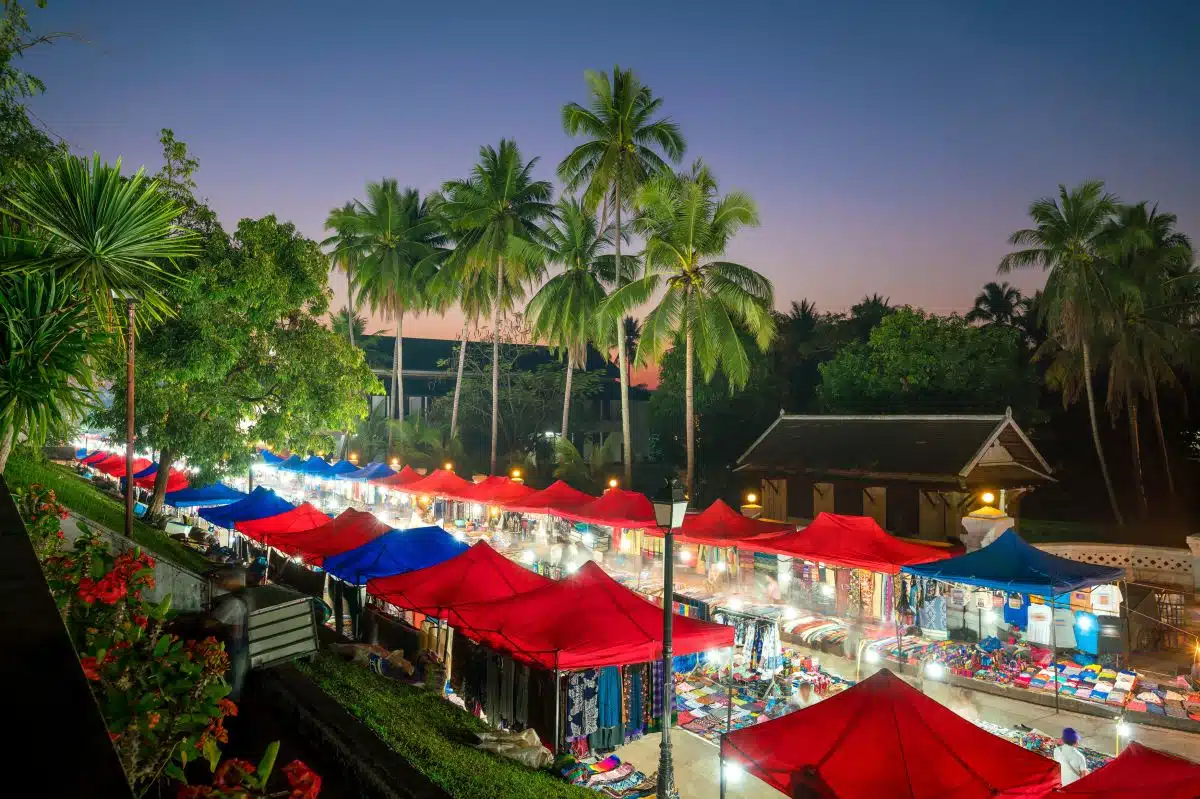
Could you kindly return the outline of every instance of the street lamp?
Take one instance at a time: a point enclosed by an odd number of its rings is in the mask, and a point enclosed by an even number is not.
[[[672,636],[673,604],[673,531],[681,526],[685,516],[687,505],[682,488],[677,480],[672,482],[666,495],[659,501],[654,502],[655,521],[663,531],[664,545],[663,633],[663,648],[664,696],[661,726],[660,762],[658,774],[657,795],[666,799],[675,796],[671,745],[669,734],[674,703]]]

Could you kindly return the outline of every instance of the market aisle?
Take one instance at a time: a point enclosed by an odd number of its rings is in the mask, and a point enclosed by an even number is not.
[[[676,784],[681,799],[716,799],[719,795],[719,763],[718,748],[708,741],[685,730],[675,728],[671,737]],[[617,756],[647,773],[656,772],[660,754],[660,733],[651,733],[616,750]],[[741,774],[727,786],[727,799],[779,799],[780,793],[749,774]]]

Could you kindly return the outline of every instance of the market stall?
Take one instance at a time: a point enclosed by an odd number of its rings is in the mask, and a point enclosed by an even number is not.
[[[269,546],[268,539],[273,536],[305,531],[328,524],[332,518],[316,507],[306,502],[282,513],[272,516],[255,519],[242,519],[234,522],[235,529],[259,543]]]
[[[909,799],[943,797],[990,799],[997,797],[1042,799],[1058,785],[1058,764],[985,732],[884,669],[852,688],[811,707],[728,734],[721,743],[722,763],[734,762],[787,796],[828,797],[839,799]]]
[[[270,490],[260,486],[243,499],[227,505],[204,507],[199,510],[198,515],[215,527],[233,531],[237,522],[270,517],[291,510],[294,506]],[[243,537],[231,532],[221,544],[235,550],[244,562],[249,559],[249,552]]]
[[[467,546],[439,527],[424,527],[405,530],[391,530],[355,548],[325,557],[322,567],[332,576],[350,585],[365,586],[369,580],[398,574],[435,565],[465,551]]]
[[[179,509],[206,506],[218,507],[237,502],[247,497],[247,494],[220,483],[216,483],[205,486],[188,488],[167,493],[164,500],[166,504]]]
[[[1091,797],[1095,799],[1195,799],[1200,796],[1200,765],[1189,760],[1152,749],[1133,742],[1109,763],[1071,784],[1060,789],[1059,794],[1072,797]]]
[[[351,509],[347,509],[333,519],[320,526],[302,531],[280,532],[263,535],[263,543],[313,566],[322,566],[324,558],[357,548],[391,530],[372,513]],[[273,571],[277,564],[272,563]]]
[[[110,453],[104,450],[97,450],[90,453],[80,459],[80,464],[87,466],[94,466],[109,457]]]
[[[946,631],[945,640],[928,642],[915,655],[924,661],[937,662],[956,675],[1014,687],[1053,692],[1057,701],[1061,693],[1086,701],[1122,708],[1137,694],[1138,674],[1120,668],[1115,656],[1125,649],[1120,630],[1121,594],[1115,583],[1123,579],[1124,569],[1078,562],[1046,553],[1030,545],[1011,530],[979,550],[939,562],[905,567],[904,571],[918,580],[913,596],[922,633]]]

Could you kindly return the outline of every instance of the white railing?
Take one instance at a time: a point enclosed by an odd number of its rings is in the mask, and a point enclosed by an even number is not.
[[[1038,548],[1049,553],[1081,562],[1124,568],[1127,580],[1181,589],[1189,593],[1195,591],[1194,564],[1193,554],[1189,549],[1164,547],[1088,542],[1038,544]]]

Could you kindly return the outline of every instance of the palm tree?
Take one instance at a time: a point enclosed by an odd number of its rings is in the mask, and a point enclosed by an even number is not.
[[[1013,327],[1017,326],[1023,299],[1020,290],[1006,282],[998,283],[989,281],[975,299],[974,306],[965,316],[966,322],[980,322],[986,325],[999,325]]]
[[[603,202],[606,212],[613,212],[615,232],[614,241],[618,275],[625,271],[621,265],[622,210],[629,205],[637,188],[651,176],[670,169],[665,159],[678,164],[687,147],[677,124],[666,118],[656,118],[662,103],[631,71],[614,67],[611,76],[594,70],[585,73],[589,97],[587,107],[570,102],[561,109],[564,131],[571,136],[584,135],[588,140],[574,148],[558,166],[558,173],[569,191],[584,189],[584,205],[591,211]],[[620,380],[624,470],[625,484],[632,484],[632,452],[629,407],[629,371],[623,319],[615,319]]]
[[[1039,266],[1050,272],[1044,291],[1041,311],[1052,335],[1065,350],[1079,352],[1094,445],[1114,516],[1119,525],[1124,523],[1118,504],[1099,436],[1094,392],[1091,377],[1093,372],[1092,353],[1093,344],[1111,322],[1112,301],[1103,278],[1104,262],[1100,252],[1101,237],[1116,208],[1116,196],[1105,192],[1102,181],[1089,181],[1069,190],[1060,184],[1058,197],[1041,198],[1030,205],[1029,214],[1035,226],[1014,232],[1008,240],[1011,245],[1022,248],[1003,257],[998,270],[1003,275],[1017,268]]]
[[[114,297],[135,297],[140,308],[139,323],[147,324],[172,313],[172,305],[164,292],[177,280],[171,268],[177,260],[196,254],[196,235],[174,225],[183,208],[165,196],[156,181],[146,179],[143,169],[128,177],[122,177],[120,160],[110,167],[96,155],[90,161],[69,155],[38,169],[21,170],[12,175],[11,212],[21,225],[22,237],[30,237],[45,245],[20,252],[9,249],[0,275],[20,271],[51,272],[60,280],[66,281],[93,306],[94,315],[109,331],[119,327],[121,315],[114,310]],[[4,235],[18,235],[10,228]]]
[[[854,336],[861,341],[866,341],[869,337],[872,330],[888,315],[894,311],[894,307],[890,304],[890,298],[875,293],[864,297],[860,302],[851,307],[848,323]]]
[[[1191,343],[1191,323],[1200,295],[1190,239],[1175,230],[1177,219],[1174,214],[1162,213],[1144,203],[1121,206],[1105,231],[1105,249],[1112,263],[1110,278],[1115,296],[1114,340],[1110,352],[1108,406],[1114,414],[1124,407],[1129,419],[1133,459],[1142,513],[1149,514],[1142,475],[1138,413],[1139,397],[1149,398],[1169,489],[1174,498],[1175,491],[1158,399],[1158,385],[1178,385],[1178,367],[1186,361]]]
[[[624,350],[626,354],[627,362],[631,362],[635,355],[637,350],[638,343],[641,337],[641,323],[635,317],[626,315],[623,320]],[[625,266],[626,271],[636,273],[636,269],[632,270]]]
[[[331,247],[331,262],[335,270],[340,271],[345,274],[347,281],[347,316],[352,313],[357,320],[362,298],[357,284],[358,278],[358,265],[361,259],[361,252],[356,248],[357,242],[352,231],[355,225],[356,209],[355,203],[351,201],[338,208],[331,210],[325,223],[325,229],[334,231],[333,235],[323,240],[322,245]],[[335,330],[347,333],[351,346],[355,345],[355,336],[362,336],[362,328],[356,325],[338,329],[335,319]]]
[[[485,268],[494,273],[493,316],[492,411],[490,472],[495,475],[497,460],[499,405],[499,350],[502,314],[525,292],[526,285],[542,275],[537,244],[543,235],[538,223],[553,218],[552,188],[549,182],[533,180],[532,173],[538,158],[525,163],[516,144],[510,140],[501,140],[499,147],[483,146],[480,151],[480,161],[467,179],[447,182],[443,187],[445,198],[440,210],[452,224],[457,243],[449,262],[457,269],[471,263],[476,269]]]
[[[602,231],[594,214],[588,212],[580,202],[572,198],[563,198],[557,205],[558,222],[547,226],[544,231],[543,257],[548,263],[562,264],[564,271],[547,281],[529,302],[526,312],[532,334],[566,353],[566,370],[561,431],[561,438],[567,439],[573,372],[576,367],[586,367],[587,348],[595,338],[597,313],[607,294],[607,288],[616,282],[614,257],[600,254],[612,243],[614,232],[612,226]]]
[[[354,200],[352,213],[338,212],[338,234],[333,256],[350,258],[355,274],[354,281],[374,312],[380,311],[396,322],[392,369],[392,391],[388,410],[390,418],[403,418],[403,325],[406,314],[423,312],[427,304],[430,283],[436,274],[444,236],[427,200],[422,200],[416,189],[400,189],[393,178],[367,184],[365,201]]]
[[[351,308],[344,306],[331,317],[331,326],[335,333],[347,335],[353,347],[356,338],[361,339],[365,332],[366,318],[357,312],[352,312]]]
[[[671,345],[681,338],[685,349],[685,403],[688,492],[694,487],[695,454],[694,371],[697,359],[707,382],[720,367],[733,389],[746,385],[751,365],[741,340],[741,330],[748,332],[764,352],[774,337],[773,286],[767,278],[747,266],[717,259],[740,228],[758,224],[757,209],[749,196],[737,191],[718,197],[716,182],[708,168],[697,162],[689,175],[663,174],[640,187],[634,201],[640,214],[635,222],[636,231],[645,238],[645,275],[614,291],[607,305],[617,314],[644,302],[661,289],[663,297],[644,319],[638,362],[657,362]]]

